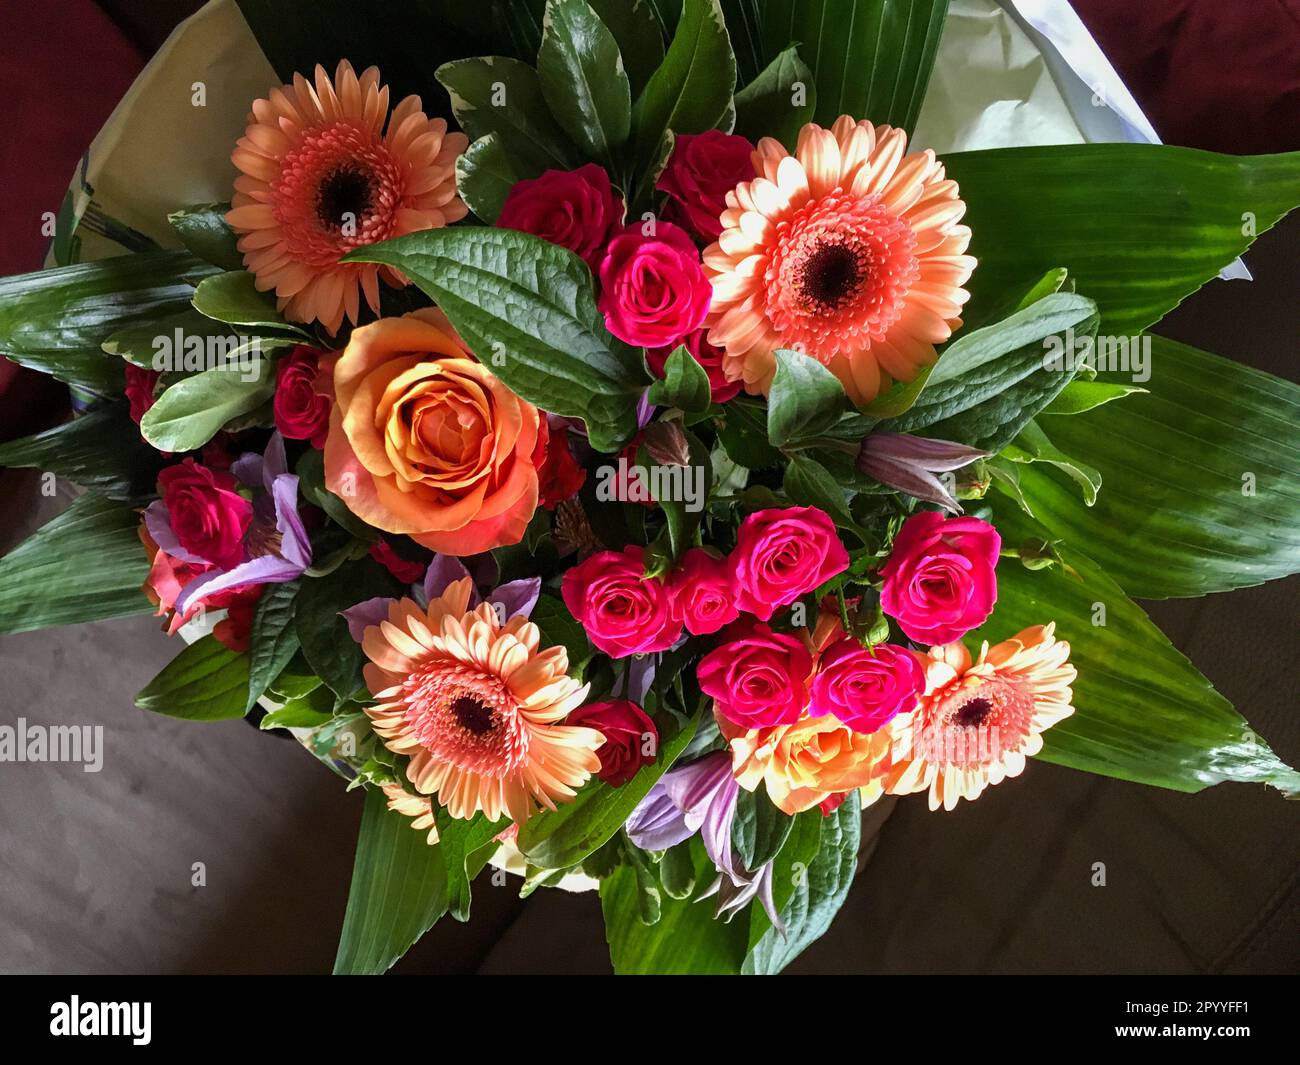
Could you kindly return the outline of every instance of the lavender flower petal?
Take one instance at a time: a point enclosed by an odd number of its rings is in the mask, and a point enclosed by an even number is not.
[[[169,513],[164,503],[160,500],[156,500],[147,507],[144,513],[144,520],[148,533],[161,550],[170,556],[185,562],[209,566],[209,561],[185,550],[180,544],[171,526]]]
[[[541,579],[537,577],[516,580],[500,586],[488,596],[488,601],[494,604],[500,604],[504,611],[504,621],[513,617],[521,614],[526,618],[530,616],[539,598],[541,585]]]
[[[395,600],[390,597],[375,597],[357,604],[341,612],[348,626],[349,632],[355,642],[361,643],[365,629],[374,626],[387,619],[389,607]]]
[[[187,584],[177,599],[175,606],[176,611],[183,616],[196,598],[203,598],[234,588],[260,584],[289,582],[302,574],[302,568],[278,556],[268,554],[244,562],[227,571],[214,571],[202,575]]]
[[[427,601],[439,597],[453,582],[471,576],[460,559],[454,556],[437,553],[429,564],[424,580],[423,589]],[[477,592],[471,589],[471,607],[478,601]]]
[[[624,827],[629,838],[636,846],[646,850],[665,850],[691,837],[698,828],[698,821],[687,816],[668,795],[660,779],[633,811]]]

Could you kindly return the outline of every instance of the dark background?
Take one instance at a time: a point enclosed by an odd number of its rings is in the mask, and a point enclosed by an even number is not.
[[[240,721],[198,726],[136,711],[131,696],[175,651],[148,617],[6,638],[0,644],[0,718],[104,723],[108,748],[104,772],[90,776],[71,766],[3,765],[0,775],[0,971],[328,972],[342,918],[361,801],[293,744],[260,735]],[[930,814],[920,798],[872,808],[863,870],[832,931],[793,966],[799,972],[1294,972],[1300,935],[1298,809],[1262,786],[1225,785],[1188,797],[1034,762],[1026,775],[949,814]],[[1234,153],[1300,149],[1300,0],[1074,0],[1074,5],[1166,142]],[[0,274],[37,269],[46,247],[35,218],[57,207],[80,154],[171,26],[200,5],[189,0],[8,0],[0,11],[0,88],[8,104],[0,160],[5,217]],[[1295,637],[1298,578],[1226,595],[1148,605],[1158,623],[1289,762],[1300,762],[1300,650]],[[525,902],[480,878],[471,925],[442,922],[396,967],[399,972],[600,972],[608,969],[597,898],[544,891]],[[1212,283],[1169,316],[1159,332],[1295,381],[1300,300],[1296,298],[1298,213],[1261,238],[1245,258],[1257,280]],[[0,361],[0,438],[20,435],[59,420],[66,399],[58,386]],[[32,476],[7,470],[0,473],[0,550],[6,549],[63,505],[38,496]],[[207,887],[190,886],[195,861],[207,869]],[[1106,887],[1091,886],[1095,862],[1106,864]]]

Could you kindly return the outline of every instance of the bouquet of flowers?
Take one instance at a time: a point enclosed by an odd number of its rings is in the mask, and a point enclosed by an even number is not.
[[[225,146],[235,170],[227,204],[172,205],[172,251],[141,236],[137,252],[0,281],[0,352],[69,383],[89,402],[64,426],[0,447],[0,464],[37,467],[84,488],[71,507],[0,561],[0,629],[12,632],[153,610],[192,642],[138,696],[140,708],[199,721],[241,718],[291,733],[366,796],[337,971],[383,972],[442,915],[468,919],[473,879],[489,862],[523,874],[522,887],[598,885],[617,972],[777,972],[829,927],[856,871],[863,808],[888,794],[949,811],[996,785],[1032,792],[1031,758],[1187,792],[1230,779],[1300,791],[1300,781],[1129,598],[1191,596],[1252,585],[1300,570],[1300,388],[1146,331],[1300,201],[1300,155],[1236,158],[1151,144],[1079,144],[946,154],[909,142],[936,56],[946,0],[574,0],[466,5],[240,4],[243,15],[279,74]]]

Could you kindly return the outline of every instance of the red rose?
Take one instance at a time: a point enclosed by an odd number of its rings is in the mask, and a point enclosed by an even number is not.
[[[869,650],[854,640],[843,637],[823,653],[817,674],[813,681],[809,714],[816,717],[830,714],[855,731],[866,734],[875,732],[899,714],[912,711],[925,687],[925,675],[916,654],[903,647],[882,643]]]
[[[696,247],[684,230],[668,222],[657,222],[652,235],[645,235],[640,224],[629,226],[611,240],[599,269],[601,288],[598,304],[610,332],[630,345],[650,347],[671,346],[701,326],[712,299],[712,286],[703,270]]]
[[[147,411],[151,408],[155,401],[155,388],[161,376],[160,371],[139,367],[129,363],[125,367],[126,384],[125,393],[129,403],[129,416],[138,425]]]
[[[562,595],[567,608],[583,627],[594,646],[613,658],[667,650],[681,634],[682,624],[672,616],[671,601],[666,585],[659,578],[646,578],[643,548],[629,545],[623,552],[606,551],[597,553],[565,573],[562,585]]]
[[[742,385],[740,379],[729,383],[723,371],[724,350],[708,342],[706,338],[707,330],[699,329],[681,341],[707,373],[710,383],[712,400],[716,403],[723,403],[737,395]],[[675,350],[676,345],[647,349],[647,362],[657,377],[664,377],[667,358]]]
[[[715,632],[738,617],[732,568],[730,560],[716,557],[701,548],[690,548],[671,575],[670,586],[674,616],[681,620],[688,631],[695,635],[707,635]]]
[[[839,540],[834,523],[825,512],[813,507],[793,507],[784,509],[769,509],[748,515],[741,524],[734,554],[739,608],[765,620],[770,619],[776,609],[789,604],[847,568],[849,563],[847,552]]]
[[[580,725],[598,730],[605,738],[605,743],[596,752],[600,760],[600,768],[596,776],[615,787],[622,786],[636,774],[643,765],[654,762],[658,752],[659,736],[655,724],[639,706],[627,700],[613,700],[586,705],[571,714],[564,723],[575,726]]]
[[[252,518],[252,504],[236,492],[237,481],[229,473],[212,470],[187,459],[181,463],[164,469],[159,476],[158,485],[170,526],[180,545],[187,552],[223,569],[232,568],[244,560],[243,539]]]
[[[539,485],[539,496],[538,505],[547,510],[552,510],[579,491],[586,479],[586,471],[576,462],[569,444],[568,429],[563,423],[550,424],[544,417],[539,423],[540,437],[545,453],[544,458],[538,469]]]
[[[413,584],[423,579],[428,564],[406,559],[399,555],[387,541],[381,538],[373,544],[369,550],[370,557],[385,567],[394,578],[405,584]]]
[[[249,651],[251,633],[257,602],[265,586],[259,585],[237,590],[241,593],[238,598],[228,603],[226,616],[214,626],[213,636],[229,650],[240,653]]]
[[[585,260],[594,273],[598,267],[608,238],[621,224],[624,210],[623,199],[613,192],[607,173],[597,164],[587,164],[573,171],[549,170],[537,178],[519,181],[510,189],[495,225],[529,233],[571,250]]]
[[[812,667],[812,654],[801,640],[791,635],[773,632],[766,624],[754,623],[734,629],[733,638],[705,656],[697,666],[697,678],[702,691],[713,698],[717,712],[729,721],[746,729],[792,724],[799,719],[808,703],[808,682]]]
[[[752,181],[756,174],[753,158],[754,147],[746,138],[717,130],[678,136],[668,163],[655,186],[672,197],[669,210],[674,219],[681,219],[705,241],[717,240],[723,230],[719,217],[726,208],[726,195],[742,182]]]
[[[328,395],[317,390],[315,384],[318,374],[320,353],[305,345],[299,345],[278,361],[273,408],[275,425],[285,439],[308,440],[314,448],[323,448],[328,431],[330,415],[330,401]]]

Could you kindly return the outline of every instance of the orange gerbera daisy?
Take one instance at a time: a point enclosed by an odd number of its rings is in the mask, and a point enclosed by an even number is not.
[[[801,130],[794,156],[772,138],[761,139],[753,155],[756,177],[728,193],[720,238],[704,252],[704,265],[713,285],[713,300],[707,321],[709,342],[726,350],[722,368],[728,379],[743,381],[746,392],[767,394],[775,369],[775,350],[788,348],[814,357],[831,369],[857,404],[867,404],[893,380],[909,381],[936,357],[935,345],[948,340],[969,294],[963,289],[977,262],[965,253],[972,233],[959,222],[966,208],[931,149],[907,155],[905,132],[842,115],[829,131],[811,122]]]
[[[381,785],[381,789],[387,800],[387,809],[412,819],[411,828],[415,830],[428,830],[427,843],[432,846],[438,842],[439,837],[431,801],[426,797],[413,795],[398,783],[390,782]]]
[[[1073,713],[1071,686],[1077,674],[1069,661],[1069,644],[1054,638],[1054,624],[1032,627],[992,647],[985,642],[975,663],[961,642],[931,648],[926,663],[927,689],[916,712],[896,718],[888,727],[893,737],[892,765],[882,780],[887,794],[909,794],[929,788],[929,808],[952,810],[961,798],[974,800],[989,786],[1022,773],[1028,757],[1038,753],[1044,744],[1040,733]]]
[[[280,309],[293,321],[319,321],[333,334],[340,328],[345,313],[356,324],[361,291],[372,311],[379,312],[379,277],[396,287],[408,284],[401,272],[375,264],[338,262],[343,255],[358,247],[419,230],[441,227],[464,217],[468,210],[456,194],[455,163],[469,143],[463,133],[448,133],[445,119],[425,117],[419,96],[408,96],[396,106],[384,132],[390,92],[374,66],[357,77],[348,61],[342,60],[332,80],[321,65],[315,68],[314,85],[302,76],[253,103],[246,131],[231,156],[240,172],[227,221],[240,236],[238,247],[261,292],[274,289]]]
[[[454,818],[470,819],[481,809],[494,822],[504,814],[520,824],[539,806],[554,810],[556,801],[568,801],[601,765],[595,752],[605,740],[599,731],[559,723],[585,700],[589,687],[568,676],[567,654],[563,646],[539,650],[540,630],[520,614],[501,624],[491,603],[468,609],[471,579],[462,577],[423,610],[409,598],[392,603],[387,620],[364,630],[362,647],[369,659],[363,675],[378,704],[367,710],[375,731],[393,752],[410,756],[405,773],[421,794],[434,795]]]

